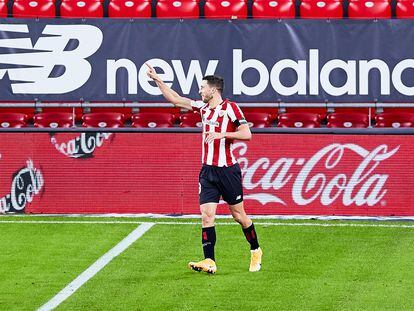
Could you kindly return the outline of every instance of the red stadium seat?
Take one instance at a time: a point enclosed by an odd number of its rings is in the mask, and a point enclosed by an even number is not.
[[[331,112],[342,113],[357,112],[366,114],[370,114],[370,110],[372,115],[373,114],[374,114],[376,109],[367,107],[362,108],[358,107],[351,107],[347,106],[349,107],[337,107],[333,109],[335,110]]]
[[[204,12],[205,18],[212,19],[243,19],[247,18],[247,4],[246,0],[207,0],[204,7]]]
[[[174,115],[174,119],[178,119],[179,118],[181,109],[179,108],[167,108],[149,107],[142,107],[144,108],[139,108],[139,112],[143,112],[162,113],[169,113]]]
[[[15,107],[17,108],[8,107],[10,108],[0,108],[0,113],[16,113],[23,114],[27,115],[28,118],[27,121],[30,121],[32,118],[35,112],[34,108],[23,108]],[[0,106],[1,107],[1,104]]]
[[[124,115],[124,123],[130,120],[132,113],[132,108],[128,108],[108,107],[104,107],[104,104],[103,107],[96,107],[90,108],[90,112],[92,113],[103,112],[110,113],[114,112],[116,113],[120,113]]]
[[[8,17],[7,16],[8,14],[7,3],[6,1],[0,1],[0,18]]]
[[[397,18],[414,18],[414,1],[412,0],[397,0],[396,9],[396,14]]]
[[[404,127],[414,127],[414,113],[390,112],[382,113],[375,116],[376,123],[375,127],[391,127],[395,128]]]
[[[61,17],[66,18],[98,18],[103,17],[103,7],[102,3],[98,0],[63,0],[60,7],[60,13]]]
[[[382,111],[377,112],[377,114],[384,113],[414,113],[414,108],[406,108],[400,107],[396,108],[394,107],[392,108],[383,108]]]
[[[108,7],[108,13],[109,17],[116,18],[150,18],[152,14],[151,7],[151,0],[110,0]]]
[[[190,113],[187,113],[180,115],[179,119],[180,121],[180,127],[186,128],[189,127],[196,127],[200,128],[202,127],[202,123],[200,114],[192,112],[188,112]]]
[[[83,121],[82,126],[85,127],[89,127],[114,128],[123,127],[124,125],[124,116],[122,113],[108,112],[98,112],[94,113],[88,113],[83,115],[82,119]]]
[[[287,128],[320,128],[320,115],[315,113],[297,112],[291,112],[289,113],[283,113],[279,115],[279,121],[277,125],[278,127]]]
[[[13,17],[20,18],[54,18],[56,14],[55,13],[56,8],[53,0],[16,0],[13,4]]]
[[[339,0],[303,0],[300,5],[300,15],[302,19],[339,19],[343,18],[343,11],[342,2]]]
[[[5,128],[17,128],[26,127],[27,125],[28,117],[26,114],[20,113],[5,112],[1,112],[0,115],[0,127]]]
[[[295,18],[295,1],[291,0],[254,0],[252,8],[252,12],[253,18],[281,18],[279,19]]]
[[[276,108],[258,107],[242,107],[242,110],[244,114],[250,113],[253,112],[258,112],[265,113],[270,115],[270,123],[276,120],[278,116],[278,109]]]
[[[199,18],[199,4],[197,0],[159,0],[156,5],[156,16],[159,18]]]
[[[334,128],[365,128],[369,126],[369,118],[368,114],[357,112],[335,112],[337,113],[332,113],[327,116],[327,127]]]
[[[320,118],[320,121],[324,120],[326,118],[327,110],[326,108],[321,108],[317,107],[313,108],[301,108],[303,107],[296,108],[288,107],[282,112],[289,113],[306,113],[318,114]]]
[[[73,108],[69,107],[60,107],[62,108],[56,107],[43,107],[40,112],[43,113],[52,113],[61,112],[73,114],[74,112],[76,120],[79,121],[81,120],[83,113],[83,108],[77,107],[73,110]]]
[[[172,127],[174,123],[175,119],[173,114],[169,113],[149,113],[142,112],[135,114],[131,117],[132,121],[132,127],[141,128],[165,128]]]
[[[272,118],[270,114],[262,112],[244,112],[245,119],[246,119],[249,125],[249,127],[260,128],[270,127],[271,125]]]
[[[68,112],[42,112],[44,113],[39,113],[34,115],[33,119],[34,125],[34,127],[44,128],[45,127],[57,128],[58,127],[65,127],[65,128],[74,126],[74,116],[72,113]]]
[[[386,19],[391,18],[391,6],[389,0],[350,0],[348,8],[348,12],[349,18],[354,19]]]

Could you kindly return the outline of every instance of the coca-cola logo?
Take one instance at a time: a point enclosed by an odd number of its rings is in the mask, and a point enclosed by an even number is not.
[[[24,167],[18,171],[13,175],[10,193],[1,198],[0,199],[0,212],[4,213],[7,212],[23,212],[28,203],[32,202],[35,195],[39,194],[42,189],[44,185],[44,180],[42,174],[40,170],[34,167],[32,160],[29,159]]]
[[[50,140],[52,144],[60,153],[68,157],[75,158],[92,158],[95,150],[103,145],[105,141],[113,137],[112,133],[90,132],[82,133],[78,136],[65,142],[58,142],[56,134],[52,134]]]
[[[299,206],[305,206],[317,201],[324,206],[332,205],[339,200],[345,207],[354,204],[358,206],[374,206],[383,200],[387,192],[386,185],[389,175],[374,172],[381,163],[396,154],[400,146],[390,149],[385,143],[369,150],[355,144],[331,144],[321,149],[309,158],[277,158],[274,162],[266,157],[260,158],[253,161],[247,156],[248,146],[242,142],[237,142],[232,146],[242,170],[243,176],[243,184],[246,194],[244,198],[258,201],[263,205],[274,203],[287,206],[286,199],[290,199]],[[291,198],[280,197],[277,192],[287,187],[291,187],[289,192]],[[346,164],[343,160],[347,157]]]

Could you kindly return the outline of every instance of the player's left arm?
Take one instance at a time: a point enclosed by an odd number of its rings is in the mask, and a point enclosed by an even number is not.
[[[247,141],[251,140],[252,136],[249,125],[247,124],[240,124],[235,132],[230,132],[218,133],[214,132],[207,135],[206,140],[207,143],[210,143],[216,139],[220,139],[225,138],[235,140],[243,140]]]

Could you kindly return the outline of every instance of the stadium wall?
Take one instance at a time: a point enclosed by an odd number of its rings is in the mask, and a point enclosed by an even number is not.
[[[61,132],[47,133],[43,132],[5,133],[0,134],[0,196],[0,210],[7,212],[30,213],[139,213],[198,214],[198,176],[201,154],[201,142],[200,133],[135,133]],[[249,213],[265,215],[277,214],[326,215],[404,216],[414,215],[414,170],[413,165],[414,135],[368,135],[255,133],[252,142],[235,142],[234,153],[242,168],[246,208]],[[220,204],[218,214],[228,213],[226,205]]]

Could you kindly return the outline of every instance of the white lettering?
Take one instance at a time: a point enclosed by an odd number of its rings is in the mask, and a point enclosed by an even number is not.
[[[311,49],[309,52],[309,63],[310,61],[309,68],[309,76],[310,74],[309,89],[310,95],[319,95],[319,51],[316,49]]]
[[[280,94],[286,96],[292,95],[296,93],[300,95],[306,95],[306,61],[302,60],[296,62],[292,60],[288,59],[283,59],[275,64],[272,69],[270,77],[273,88]],[[297,79],[296,83],[292,86],[288,87],[283,85],[280,80],[280,75],[282,71],[289,68],[292,69],[297,73]]]
[[[117,60],[107,60],[107,94],[116,94],[116,83],[117,73],[118,69],[123,68],[127,70],[128,78],[128,94],[137,94],[137,69],[135,65],[131,60],[127,59],[121,59]]]
[[[328,94],[336,96],[340,96],[345,94],[352,95],[356,95],[356,61],[350,61],[346,62],[341,60],[336,59],[328,61],[322,68],[320,75],[320,81],[323,88]],[[330,80],[330,73],[335,69],[340,69],[344,71],[347,77],[346,81],[344,85],[339,87],[333,85]]]
[[[363,60],[359,61],[359,95],[369,95],[369,73],[372,69],[376,69],[379,71],[381,79],[380,86],[381,84],[380,90],[381,88],[381,95],[390,95],[390,74],[389,69],[387,65],[384,61],[378,59],[374,59],[369,61]]]
[[[398,63],[395,67],[392,73],[392,81],[396,90],[402,94],[409,96],[413,96],[414,94],[414,86],[410,87],[406,86],[402,81],[402,75],[403,71],[409,68],[413,69],[414,67],[414,59],[407,59]]]
[[[238,49],[233,49],[233,94],[237,95],[244,94],[253,96],[261,93],[267,88],[269,80],[269,74],[265,65],[261,62],[257,60],[253,59],[248,59],[242,62],[242,50]],[[259,82],[254,86],[246,86],[243,81],[242,77],[244,70],[249,69],[255,69],[259,74]]]
[[[165,60],[159,59],[154,58],[146,61],[157,70],[158,76],[164,81],[167,86],[172,87],[172,83],[171,83],[174,79],[174,73],[172,68]],[[145,92],[151,95],[163,95],[159,88],[155,84],[155,86],[151,85],[152,79],[148,77],[146,73],[148,69],[145,64],[140,67],[138,76],[140,85]],[[158,70],[157,69],[161,69],[161,72]]]
[[[203,76],[208,75],[213,75],[216,69],[218,64],[218,60],[210,60],[208,63],[207,68],[204,75],[201,69],[200,62],[195,60],[191,60],[187,75],[185,75],[181,60],[172,60],[172,64],[175,72],[177,76],[177,79],[183,94],[189,94],[194,80],[197,82],[198,87],[200,87]]]
[[[357,206],[374,206],[382,200],[387,192],[385,188],[389,175],[375,173],[375,169],[383,162],[398,152],[399,146],[391,150],[385,145],[381,145],[369,151],[355,144],[331,144],[318,151],[304,163],[303,159],[281,158],[272,163],[269,158],[259,158],[250,164],[247,156],[247,144],[240,142],[234,144],[234,151],[239,153],[239,161],[243,174],[243,185],[247,192],[245,198],[257,200],[262,204],[277,203],[287,206],[286,198],[282,199],[277,196],[277,191],[283,189],[292,179],[291,200],[299,206],[306,206],[318,200],[322,205],[328,206],[341,199],[343,206],[349,206],[353,204]],[[337,169],[345,160],[347,171],[349,166],[355,164],[355,168],[351,174],[342,172],[333,176],[331,170]],[[291,171],[295,164],[302,167],[295,177]],[[342,159],[347,155],[347,160]],[[349,157],[353,157],[350,163]]]

